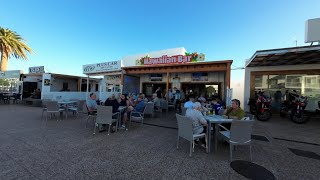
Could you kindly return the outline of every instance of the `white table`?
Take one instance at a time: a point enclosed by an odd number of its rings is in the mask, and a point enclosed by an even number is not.
[[[228,123],[232,123],[232,119],[226,119],[221,116],[217,115],[209,115],[205,116],[205,120],[206,119],[208,124],[207,131],[208,139],[207,143],[208,147],[208,152],[211,152],[211,125],[214,124],[215,130],[214,128],[215,138],[215,151],[217,151],[217,139],[219,128],[220,127],[216,124]]]
[[[59,101],[58,104],[60,105],[64,105],[65,111],[66,116],[65,116],[67,120],[68,114],[68,107],[70,104],[74,104],[77,102],[75,101]]]

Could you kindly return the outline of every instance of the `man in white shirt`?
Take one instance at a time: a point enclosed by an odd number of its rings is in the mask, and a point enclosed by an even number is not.
[[[187,109],[186,114],[187,118],[188,117],[192,120],[193,124],[193,134],[200,134],[204,132],[204,130],[203,126],[206,126],[207,124],[207,122],[204,117],[200,110],[201,110],[201,104],[198,102],[196,102],[193,104],[193,108],[189,109]]]
[[[91,92],[90,97],[87,101],[88,102],[86,102],[89,113],[94,114],[97,112],[97,107],[96,96],[93,92],[92,94]]]
[[[194,102],[195,100],[194,96],[189,96],[189,101],[184,104],[184,107],[188,109],[192,109],[193,107]]]

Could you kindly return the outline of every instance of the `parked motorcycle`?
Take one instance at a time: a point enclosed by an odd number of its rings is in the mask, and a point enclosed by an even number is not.
[[[271,103],[271,99],[264,96],[263,93],[259,93],[257,98],[255,99],[250,98],[248,104],[250,107],[250,112],[256,116],[258,120],[263,121],[268,121],[271,117],[272,115],[270,107]]]
[[[280,111],[280,115],[281,117],[285,117],[289,116],[292,121],[298,124],[306,123],[310,118],[305,110],[306,107],[308,103],[308,101],[307,97],[301,96],[293,93],[289,93],[289,97],[288,100],[284,101],[281,105]]]

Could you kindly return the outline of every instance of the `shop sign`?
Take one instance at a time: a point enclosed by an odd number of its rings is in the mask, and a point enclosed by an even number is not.
[[[83,65],[83,74],[101,73],[105,72],[120,71],[121,69],[121,62],[120,60],[118,61],[114,61],[101,63],[93,64]]]
[[[45,73],[44,66],[37,66],[35,67],[29,67],[29,73],[33,74],[38,73]]]
[[[193,62],[204,61],[205,57],[205,55],[201,53],[202,54],[192,53],[185,53],[185,55],[181,55],[171,56],[164,55],[161,57],[155,58],[151,58],[148,56],[146,56],[136,60],[136,65],[152,65],[171,64],[181,64]]]
[[[105,76],[106,82],[108,84],[121,84],[121,75],[107,75],[109,76]]]
[[[6,79],[9,78],[15,78],[19,79],[20,77],[21,71],[19,70],[12,70],[8,71],[0,71],[0,78]]]

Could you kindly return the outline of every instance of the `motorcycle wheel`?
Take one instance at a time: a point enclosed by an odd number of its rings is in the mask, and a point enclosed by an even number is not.
[[[301,112],[300,115],[295,114],[297,113],[292,113],[291,115],[291,119],[294,123],[301,124],[305,123],[311,118],[308,116],[303,112]]]
[[[256,115],[258,120],[262,121],[266,121],[270,120],[270,119],[272,115],[270,111],[265,111],[262,113],[257,113]]]

